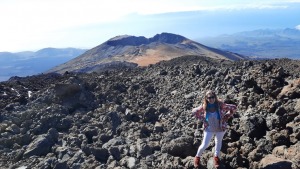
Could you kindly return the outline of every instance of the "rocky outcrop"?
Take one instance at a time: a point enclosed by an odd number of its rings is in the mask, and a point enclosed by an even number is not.
[[[162,34],[158,34],[153,37],[148,39],[142,36],[138,36],[140,37],[126,35],[120,36],[115,37],[107,41],[106,44],[112,46],[134,46],[147,45],[151,43],[163,43],[174,44],[181,43],[188,40],[188,39],[182,36],[174,34],[168,33],[160,33]]]
[[[106,42],[107,45],[114,46],[134,46],[145,45],[150,43],[148,39],[142,36],[138,37],[133,36],[129,36],[123,35],[125,36],[118,36],[111,39]]]
[[[222,168],[250,168],[254,169],[279,168],[299,168],[300,111],[298,90],[299,68],[299,61],[284,59],[261,61],[242,61],[234,62],[223,60],[214,60],[206,57],[192,56],[185,56],[146,67],[127,68],[88,74],[83,73],[45,74],[22,78],[15,77],[5,82],[0,83],[0,166],[4,168],[97,168],[193,168],[193,158],[203,137],[200,125],[191,114],[191,109],[202,103],[203,95],[207,89],[214,89],[220,98],[226,102],[238,105],[238,111],[229,122],[229,126],[224,138],[221,153]],[[212,143],[201,158],[201,167],[206,168],[212,168]]]
[[[162,34],[158,34],[151,38],[149,38],[149,41],[152,42],[158,42],[163,43],[174,44],[181,43],[188,40],[188,39],[182,36],[169,33],[160,33]]]

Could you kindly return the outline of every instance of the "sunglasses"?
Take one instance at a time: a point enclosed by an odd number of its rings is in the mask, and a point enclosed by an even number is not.
[[[216,97],[212,96],[211,97],[207,97],[207,99],[214,99]]]

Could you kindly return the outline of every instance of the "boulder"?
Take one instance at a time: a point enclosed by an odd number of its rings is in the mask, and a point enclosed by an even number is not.
[[[38,156],[44,156],[48,154],[51,150],[52,146],[54,145],[58,138],[58,132],[54,129],[53,128],[49,130],[47,134],[41,135],[40,135],[30,143],[26,149],[26,150],[23,155],[24,158],[28,158],[35,155]]]
[[[291,161],[279,158],[278,158],[271,154],[268,155],[261,160],[259,164],[259,168],[264,169],[293,169],[292,167],[292,163]]]
[[[163,145],[162,148],[161,147],[163,153],[167,153],[173,156],[181,157],[184,158],[188,156],[192,156],[196,153],[197,147],[193,145],[194,140],[193,137],[189,136],[184,136],[177,138]]]

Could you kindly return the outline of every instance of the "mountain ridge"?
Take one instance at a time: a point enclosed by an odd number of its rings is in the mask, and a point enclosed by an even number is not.
[[[11,76],[27,76],[36,74],[41,73],[57,65],[64,63],[86,51],[85,49],[71,48],[44,48],[35,52],[31,51],[18,52],[14,53],[10,52],[0,52],[0,81],[8,80]]]
[[[150,38],[146,38],[142,36],[121,35],[114,37],[103,43],[87,51],[81,55],[73,59],[68,62],[61,65],[55,67],[46,72],[52,72],[63,73],[69,71],[81,72],[82,70],[86,70],[86,68],[107,63],[116,61],[121,62],[129,62],[138,64],[140,66],[146,66],[150,64],[154,64],[160,61],[165,60],[169,60],[180,56],[189,55],[197,55],[220,59],[238,60],[248,58],[238,54],[226,52],[208,47],[184,37],[183,36],[170,33],[161,33],[154,36]]]
[[[222,50],[228,51],[232,52],[237,53],[251,57],[253,56],[261,58],[284,58],[284,57],[292,59],[300,59],[300,47],[299,49],[300,43],[300,30],[296,29],[287,28],[285,29],[262,29],[250,31],[238,32],[238,33],[222,35],[213,37],[199,38],[196,41],[200,42],[208,46]]]

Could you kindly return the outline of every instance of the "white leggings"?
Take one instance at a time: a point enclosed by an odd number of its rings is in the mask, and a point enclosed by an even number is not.
[[[204,135],[203,140],[201,144],[198,149],[196,156],[199,157],[201,156],[203,152],[209,145],[209,143],[213,136],[215,135],[215,149],[214,156],[219,156],[222,145],[222,140],[225,134],[225,130],[224,132],[208,132],[204,131]]]

